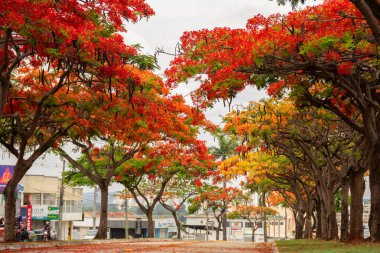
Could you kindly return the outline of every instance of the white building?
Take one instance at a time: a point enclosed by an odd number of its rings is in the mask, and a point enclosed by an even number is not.
[[[51,221],[52,230],[57,232],[58,224],[58,211],[61,183],[61,179],[57,177],[38,175],[27,175],[22,179],[21,183],[24,187],[21,198],[21,206],[32,205],[32,225],[33,229],[40,229],[47,220]],[[64,186],[63,210],[61,234],[61,240],[71,240],[73,233],[73,221],[83,220],[82,205],[83,188]],[[23,217],[23,212],[20,213]]]

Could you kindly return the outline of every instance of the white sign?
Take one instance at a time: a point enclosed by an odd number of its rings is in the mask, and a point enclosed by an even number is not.
[[[231,230],[242,230],[242,223],[240,222],[231,222]]]
[[[161,221],[158,221],[157,224],[157,228],[163,228],[176,227],[175,222],[171,220],[165,220]]]
[[[46,218],[48,215],[48,206],[46,205],[33,205],[32,208],[32,215],[33,219],[46,219]]]

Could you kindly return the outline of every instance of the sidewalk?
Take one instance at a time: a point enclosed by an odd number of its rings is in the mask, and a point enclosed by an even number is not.
[[[32,243],[28,245],[37,247],[35,248],[17,248],[0,251],[6,253],[89,253],[125,253],[129,252],[142,253],[209,253],[213,252],[224,253],[245,253],[249,252],[254,253],[275,253],[275,248],[273,243],[257,243],[247,242],[225,241],[184,241],[149,239],[139,240],[121,240],[81,241],[48,243]],[[15,244],[18,245],[25,245],[25,243]]]
[[[6,243],[0,242],[0,252],[4,250],[15,250],[26,249],[45,248],[56,247],[60,246],[73,245],[81,245],[100,244],[104,245],[105,244],[131,243],[146,242],[173,242],[178,241],[173,239],[163,239],[145,238],[140,239],[119,239],[97,240],[82,240],[62,241],[58,241],[40,242],[42,241],[34,242],[22,242]]]

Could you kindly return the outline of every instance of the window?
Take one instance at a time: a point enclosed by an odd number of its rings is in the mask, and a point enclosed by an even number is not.
[[[29,204],[29,200],[30,200],[30,204],[33,205],[41,205],[41,193],[24,193],[23,205],[27,205]]]
[[[82,201],[80,200],[66,200],[65,199],[64,204],[63,212],[68,213],[82,213]]]
[[[253,223],[250,222],[246,222],[245,225],[246,228],[252,228],[253,227]]]
[[[251,222],[246,222],[245,225],[246,228],[252,228],[252,227],[254,223],[255,222],[249,223]],[[262,228],[262,222],[260,221],[258,222],[256,222],[257,228]]]
[[[52,193],[44,193],[43,196],[43,204],[46,205],[51,206],[55,206],[57,205],[56,200],[56,194]]]

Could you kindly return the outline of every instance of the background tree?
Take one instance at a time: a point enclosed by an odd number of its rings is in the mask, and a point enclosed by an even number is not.
[[[277,210],[276,212],[273,208],[250,205],[240,205],[233,211],[228,213],[228,218],[231,219],[244,219],[250,222],[251,227],[252,231],[252,242],[256,241],[255,240],[255,233],[260,223],[262,224],[264,220],[265,219],[269,219],[270,216],[277,214]]]
[[[220,130],[219,130],[214,133],[214,137],[216,137],[218,142],[218,146],[212,146],[209,150],[211,154],[215,156],[215,158],[221,161],[223,161],[234,154],[235,154],[237,146],[238,148],[238,143],[230,136],[226,135]],[[223,240],[226,241],[227,239],[227,215],[225,212],[222,217],[223,233]],[[223,187],[227,187],[226,182],[227,184],[227,182],[226,178],[223,178]],[[219,169],[225,169],[223,167]]]
[[[217,222],[216,240],[219,240],[219,234],[221,230],[222,226],[222,217],[227,211],[229,207],[242,201],[243,197],[242,191],[240,189],[233,187],[219,187],[215,185],[208,185],[204,184],[197,195],[190,200],[189,213],[193,213],[201,209],[204,204],[206,210],[211,209],[215,218]]]
[[[156,143],[156,147],[152,145],[126,164],[125,168],[121,170],[116,179],[127,188],[140,208],[148,218],[148,237],[154,237],[154,233],[153,210],[165,194],[165,189],[169,183],[177,178],[192,177],[197,177],[213,167],[213,158],[208,155],[206,145],[202,142],[194,140],[186,144],[167,139],[161,143]]]

